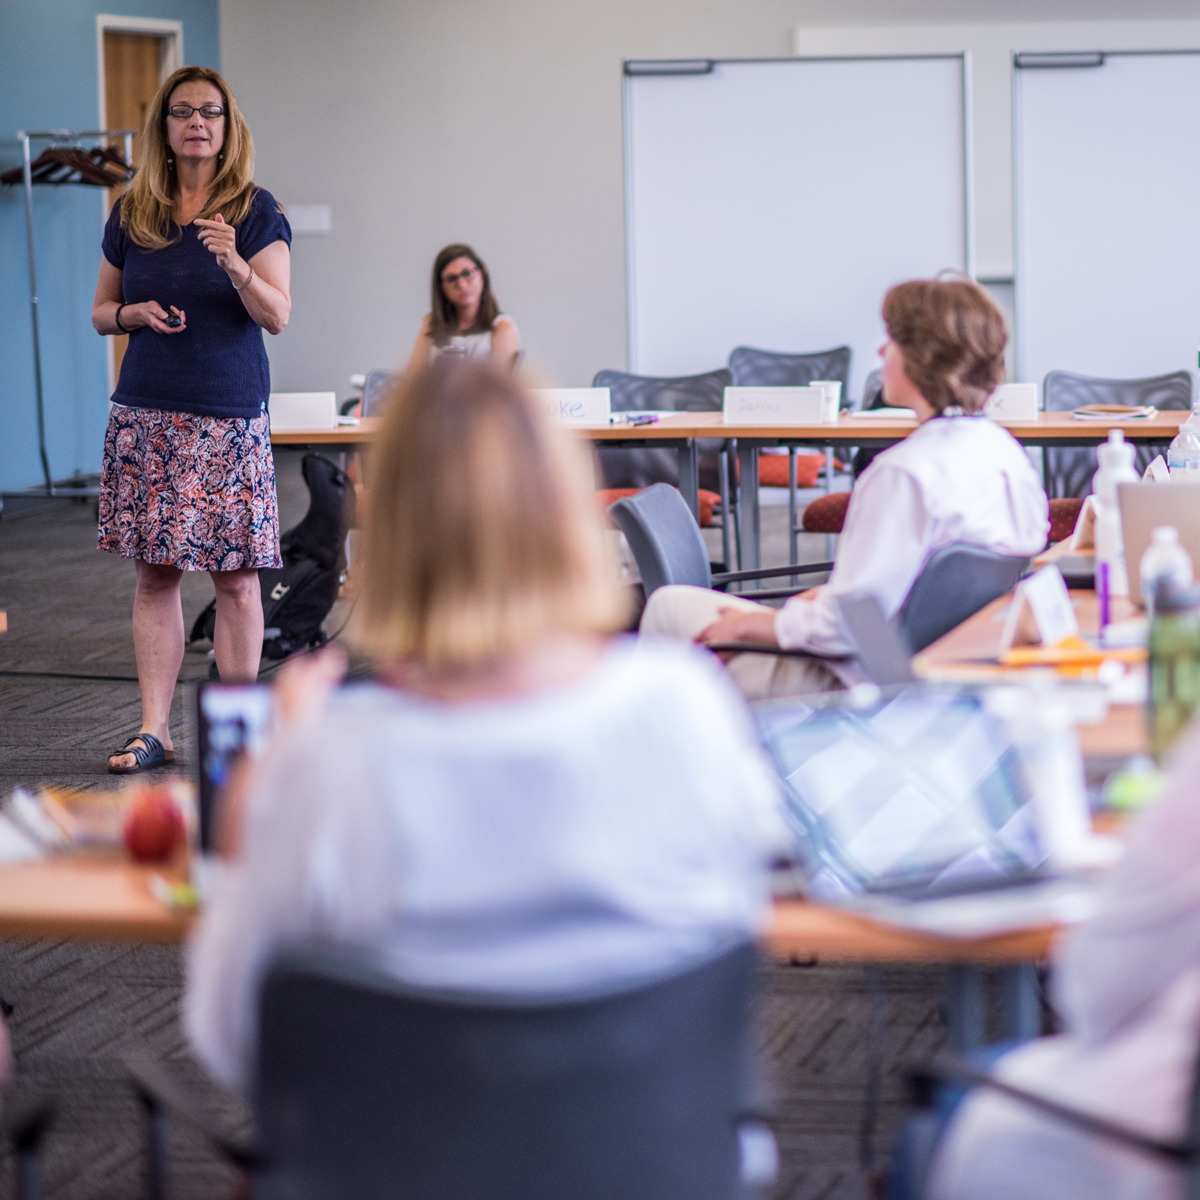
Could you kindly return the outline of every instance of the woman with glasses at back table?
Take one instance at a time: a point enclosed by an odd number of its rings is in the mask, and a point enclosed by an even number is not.
[[[209,571],[216,590],[215,658],[223,681],[256,679],[264,629],[257,568],[281,566],[277,505],[267,408],[271,380],[261,331],[280,334],[290,315],[290,227],[271,194],[253,184],[253,140],[224,78],[208,68],[191,66],[177,71],[165,82],[148,110],[139,170],[108,218],[92,319],[99,334],[130,334],[106,431],[99,510],[99,548],[134,560],[136,571],[133,629],[142,705],[141,729],[109,756],[109,771],[128,774],[174,759],[168,716],[185,645],[180,586],[183,571]]]
[[[471,247],[465,244],[451,244],[440,251],[435,260],[431,281],[431,310],[424,321],[413,348],[408,367],[411,374],[441,355],[452,354],[473,358],[491,358],[500,368],[515,369],[520,353],[520,338],[515,322],[501,311],[492,291],[487,267]]]

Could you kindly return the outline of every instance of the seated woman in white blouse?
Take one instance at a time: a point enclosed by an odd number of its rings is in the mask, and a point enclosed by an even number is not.
[[[451,244],[440,251],[434,262],[431,280],[431,310],[424,320],[415,342],[408,366],[410,374],[427,365],[431,359],[448,354],[474,358],[490,358],[497,366],[514,370],[520,354],[519,332],[512,318],[502,313],[491,288],[489,271],[483,261],[468,244]]]
[[[782,657],[761,653],[736,654],[726,663],[737,684],[749,698],[821,691],[841,686],[837,670],[821,658],[850,655],[853,649],[840,623],[835,597],[860,590],[874,594],[887,617],[895,616],[926,562],[936,550],[954,543],[966,543],[1007,555],[1032,555],[1045,547],[1049,526],[1047,501],[1039,479],[1022,446],[1000,426],[980,415],[988,397],[1003,378],[1007,332],[1002,314],[977,284],[959,277],[907,282],[889,290],[882,309],[889,339],[882,348],[884,397],[889,405],[913,409],[919,426],[909,437],[879,455],[856,483],[829,582],[791,599],[779,610],[705,589],[681,586],[662,587],[650,595],[640,632],[680,636],[708,643],[742,642],[811,652],[813,657]]]
[[[668,970],[716,949],[732,935],[753,936],[768,915],[767,861],[784,836],[773,774],[761,755],[739,697],[710,656],[685,646],[642,647],[633,638],[610,638],[625,616],[591,494],[591,465],[510,379],[487,365],[444,359],[405,383],[387,410],[360,548],[364,571],[356,616],[358,645],[376,659],[378,682],[330,691],[344,664],[335,650],[296,663],[277,688],[282,724],[231,814],[227,865],[190,946],[185,1014],[192,1044],[218,1080],[235,1087],[251,1078],[258,988],[269,961],[280,948],[312,940],[355,947],[380,968],[416,985],[555,994]]]
[[[995,1063],[990,1071],[1001,1079],[1157,1139],[1177,1141],[1185,1137],[1200,1047],[1200,728],[1193,724],[1172,765],[1167,790],[1133,826],[1126,858],[1102,884],[1096,915],[1060,941],[1053,958],[1054,1005],[1065,1032],[1022,1045]],[[990,1091],[971,1092],[952,1118],[935,1161],[930,1196],[938,1200],[1184,1200],[1183,1170],[1074,1128]]]

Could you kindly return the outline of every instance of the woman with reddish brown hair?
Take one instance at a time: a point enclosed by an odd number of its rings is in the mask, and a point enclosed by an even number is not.
[[[683,636],[709,643],[743,642],[810,652],[811,657],[784,657],[754,652],[734,656],[727,665],[743,692],[752,698],[828,690],[841,686],[840,675],[827,659],[851,654],[854,650],[841,624],[835,597],[852,592],[873,593],[888,618],[894,617],[931,554],[950,544],[965,543],[1006,555],[1032,555],[1044,547],[1049,526],[1047,501],[1038,476],[1020,444],[1000,426],[981,415],[987,399],[1004,377],[1003,353],[1008,338],[1003,316],[981,288],[964,277],[911,281],[892,288],[884,299],[883,391],[888,405],[913,409],[918,426],[909,437],[879,455],[856,483],[829,583],[793,597],[779,610],[699,588],[674,586],[657,589],[648,600],[641,633]]]

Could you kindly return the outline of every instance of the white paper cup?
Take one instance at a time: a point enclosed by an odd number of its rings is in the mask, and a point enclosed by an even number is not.
[[[822,388],[824,392],[822,407],[822,423],[837,424],[838,418],[842,383],[838,381],[812,381],[809,386]]]

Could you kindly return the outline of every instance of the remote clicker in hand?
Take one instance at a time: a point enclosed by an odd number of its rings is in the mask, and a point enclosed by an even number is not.
[[[169,327],[174,328],[179,327],[182,323],[181,319],[177,313],[171,313],[165,318],[164,323]]]

